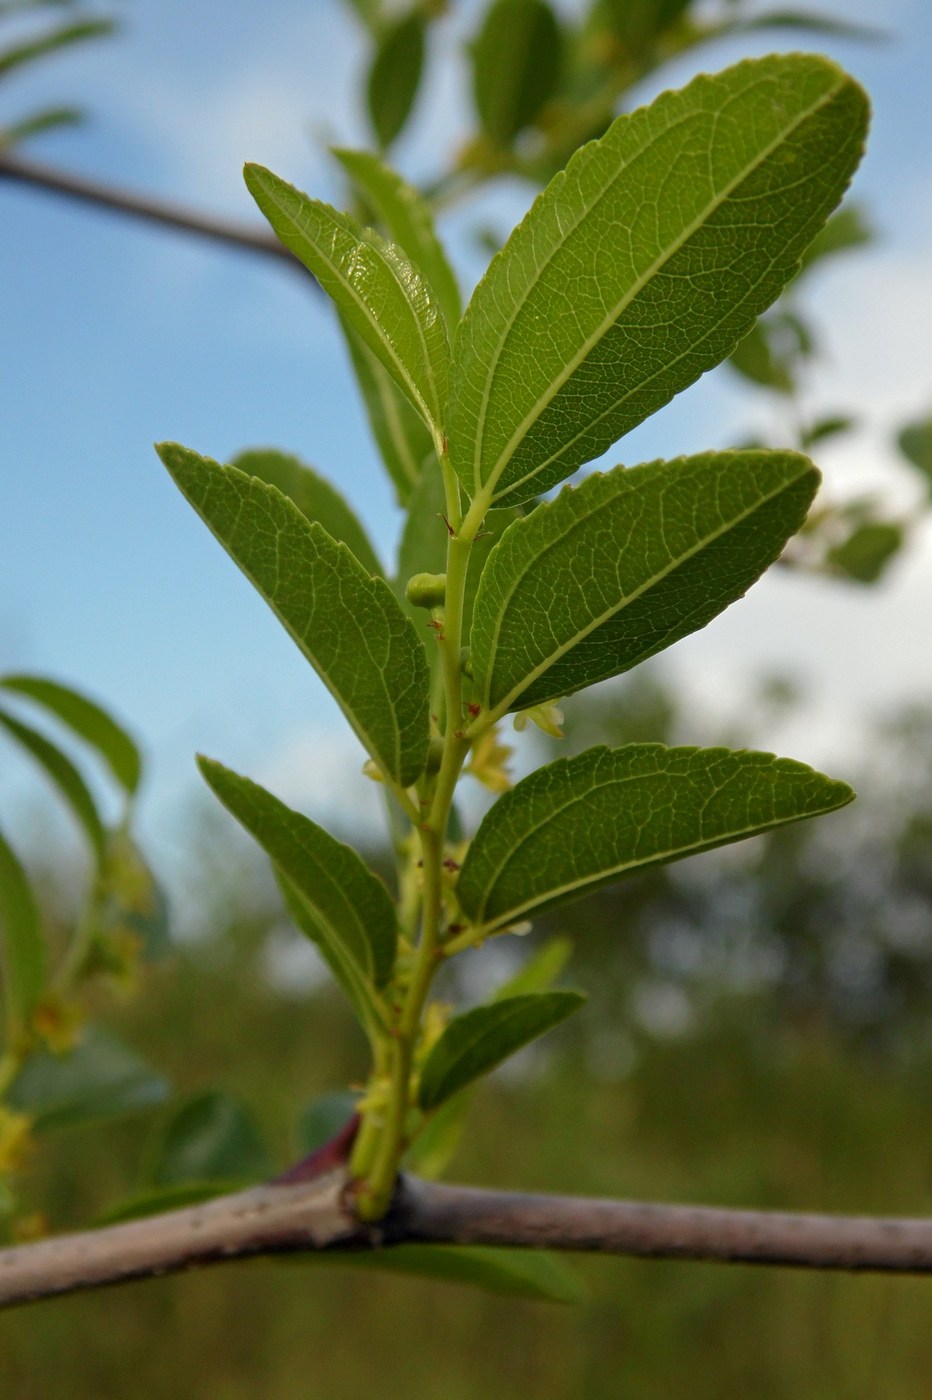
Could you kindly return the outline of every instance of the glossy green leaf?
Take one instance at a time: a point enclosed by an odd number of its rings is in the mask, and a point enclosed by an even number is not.
[[[314,275],[349,323],[416,407],[439,440],[448,391],[450,349],[440,303],[422,275],[400,248],[323,202],[310,198],[259,165],[245,166],[245,183],[280,240]]]
[[[97,750],[117,780],[130,795],[138,789],[141,773],[141,761],[138,748],[127,732],[100,706],[72,688],[42,677],[22,674],[0,675],[0,687],[27,697],[47,710],[85,741]]]
[[[573,946],[571,940],[563,935],[549,939],[533,954],[516,973],[496,990],[493,1000],[497,1001],[530,993],[538,993],[548,991],[560,976],[570,958]]]
[[[376,576],[384,572],[361,524],[343,496],[327,481],[293,455],[273,449],[252,449],[240,452],[230,464],[276,488],[291,499],[308,521],[319,523],[335,541],[345,543],[367,572]]]
[[[341,164],[365,202],[377,216],[387,235],[419,269],[439,301],[451,336],[461,316],[460,294],[455,275],[437,235],[430,205],[421,193],[377,156],[369,152],[336,148],[331,152]]]
[[[780,554],[789,537],[802,525],[820,479],[817,471],[801,453],[764,451],[713,453],[591,475],[578,487],[565,487],[559,496],[509,527],[489,557],[476,598],[471,638],[471,665],[483,706],[496,714],[549,701],[626,670],[706,624],[746,590]]]
[[[497,801],[483,820],[467,854],[457,883],[457,896],[466,915],[485,933],[495,932],[638,871],[745,838],[794,821],[832,811],[852,801],[854,794],[845,783],[833,780],[798,762],[752,751],[634,744],[617,749],[597,747],[540,768]]]
[[[518,133],[531,124],[556,89],[560,75],[562,55],[562,36],[558,22],[550,5],[543,0],[495,0],[486,13],[472,52],[474,100],[483,131],[496,143],[508,147]]]
[[[309,523],[294,504],[278,491],[232,467],[224,467],[176,444],[161,444],[158,452],[179,488],[267,602],[333,694],[363,745],[388,775],[406,788],[425,766],[428,743],[428,671],[424,647],[384,580],[369,576],[345,545],[335,542],[318,523]]]
[[[897,436],[897,445],[908,461],[924,475],[932,491],[932,415],[924,419],[906,425]]]
[[[246,829],[304,897],[318,927],[318,944],[326,947],[333,958],[353,964],[361,978],[376,987],[384,987],[393,970],[397,940],[397,923],[394,905],[383,883],[365,866],[356,852],[330,835],[309,818],[293,810],[257,784],[206,758],[198,757],[200,771],[217,797]]]
[[[272,1173],[273,1164],[251,1111],[237,1098],[223,1091],[211,1090],[194,1096],[176,1110],[166,1126],[148,1174],[152,1185],[159,1187],[175,1187],[188,1183],[250,1182],[262,1179]]]
[[[367,345],[341,317],[340,322],[350,354],[351,362],[362,396],[371,429],[401,505],[407,504],[425,469],[438,468],[432,435],[420,414]]]
[[[165,1078],[157,1074],[137,1055],[113,1036],[95,1028],[89,1028],[75,1050],[62,1057],[45,1051],[36,1052],[28,1058],[10,1090],[9,1101],[12,1106],[34,1117],[37,1130],[48,1130],[116,1117],[150,1109],[162,1103],[168,1097],[169,1085]]]
[[[313,943],[349,1002],[357,1020],[372,1042],[376,1035],[386,1031],[386,1018],[384,1005],[380,1001],[372,984],[361,972],[357,963],[347,956],[343,945],[329,939],[327,926],[322,924],[316,909],[296,886],[280,869],[276,868],[275,873],[282,895],[287,913],[299,930]]]
[[[379,41],[368,75],[366,91],[368,116],[379,144],[383,149],[391,145],[403,129],[412,111],[422,76],[425,53],[425,23],[423,17],[415,12],[400,19],[386,29]]]
[[[554,991],[502,999],[467,1011],[450,1022],[429,1054],[421,1072],[418,1103],[426,1111],[434,1110],[474,1080],[490,1071],[514,1053],[564,1020],[582,1005],[586,998],[581,993],[570,991]]]
[[[839,572],[856,582],[872,584],[879,580],[892,560],[902,548],[904,541],[904,531],[902,526],[893,522],[871,521],[859,526],[841,543],[830,550],[828,556],[829,563]]]
[[[662,94],[651,106],[616,120],[603,138],[584,146],[541,194],[480,282],[456,336],[448,432],[452,461],[470,493],[487,501],[508,498],[512,503],[548,489],[600,453],[727,355],[797,271],[801,255],[840,198],[860,157],[867,120],[867,99],[855,83],[826,59],[799,55],[744,62],[714,77],[700,76],[681,91]]]
[[[540,1301],[570,1304],[583,1302],[587,1295],[578,1275],[560,1258],[542,1250],[420,1244],[404,1244],[368,1252],[313,1252],[288,1258],[290,1263],[381,1271],[474,1286],[492,1293]]]
[[[92,794],[78,769],[62,751],[42,734],[0,708],[0,723],[39,764],[64,798],[87,836],[99,864],[103,861],[106,844],[106,832]]]
[[[103,18],[78,21],[56,27],[36,37],[8,47],[0,52],[0,78],[29,63],[88,40],[103,37],[113,33],[116,27],[114,21]]]
[[[24,869],[12,848],[0,833],[0,983],[3,987],[7,1011],[7,1034],[27,1024],[45,986],[47,957],[36,900]]]

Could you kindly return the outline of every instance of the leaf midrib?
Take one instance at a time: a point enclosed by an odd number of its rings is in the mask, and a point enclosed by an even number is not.
[[[636,601],[649,589],[662,582],[673,572],[733,529],[744,523],[756,513],[799,482],[811,467],[807,467],[790,481],[786,481],[766,496],[758,499],[754,506],[731,518],[719,529],[706,535],[690,549],[672,559],[667,567],[654,574],[638,588],[623,597],[620,603],[594,618],[590,625],[577,632],[570,641],[554,650],[545,661],[535,668],[491,710],[492,722],[507,713],[516,698],[565,655],[594,631]],[[536,566],[554,549],[564,543],[568,536],[599,512],[604,501],[575,520],[572,527],[550,543],[515,576],[500,610],[489,655],[488,683],[486,687],[485,704],[489,708],[489,695],[499,638],[507,606],[528,571],[528,567]]]
[[[515,430],[483,483],[481,479],[481,452],[495,372],[518,318],[544,271],[566,245],[566,235],[551,251],[539,266],[535,278],[509,317],[495,353],[490,359],[479,412],[473,459],[473,479],[476,496],[485,490],[494,499],[495,486],[529,429],[606,332],[663,266],[678,252],[741,183],[751,176],[801,125],[834,99],[845,83],[841,81],[803,112],[723,189],[645,271],[619,300],[613,312],[605,317],[551,384],[548,394],[541,397]],[[619,168],[611,183],[571,226],[573,233],[614,189],[622,174],[644,158],[659,137],[655,136]],[[664,129],[663,136],[699,115],[694,110]],[[536,476],[541,469],[539,464],[529,476]],[[513,490],[521,483],[513,483],[509,490]]]

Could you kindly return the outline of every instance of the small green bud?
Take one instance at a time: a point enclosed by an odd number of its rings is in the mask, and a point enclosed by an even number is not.
[[[463,674],[470,678],[474,677],[471,662],[471,650],[468,646],[461,649],[460,658],[460,664]]]
[[[438,772],[441,766],[444,752],[444,741],[440,736],[434,735],[430,738],[426,770],[429,774]]]
[[[433,574],[424,572],[413,575],[408,581],[406,587],[406,598],[414,606],[430,609],[442,606],[445,600],[446,582],[446,574]]]

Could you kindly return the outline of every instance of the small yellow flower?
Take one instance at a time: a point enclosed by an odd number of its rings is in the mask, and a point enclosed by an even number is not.
[[[526,728],[529,721],[533,723],[544,732],[555,738],[563,738],[564,734],[561,726],[564,721],[564,714],[554,703],[548,703],[524,710],[515,715],[513,721],[515,730],[522,731]]]
[[[29,1115],[17,1112],[0,1104],[0,1175],[8,1175],[22,1170],[26,1163],[33,1144],[31,1135],[32,1119]]]
[[[497,726],[492,726],[482,734],[473,747],[469,763],[464,770],[475,778],[493,793],[503,793],[512,787],[513,783],[507,768],[507,764],[513,753],[513,749],[500,741]]]
[[[74,1049],[79,1040],[84,1018],[84,1011],[77,1002],[63,998],[55,992],[49,992],[42,999],[33,1014],[32,1022],[34,1030],[49,1049],[56,1054],[63,1055]]]

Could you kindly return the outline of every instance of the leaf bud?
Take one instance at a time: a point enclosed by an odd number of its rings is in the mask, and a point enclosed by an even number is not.
[[[445,600],[446,582],[446,574],[433,574],[424,572],[413,575],[408,581],[405,590],[408,601],[414,606],[430,609],[442,606]]]

